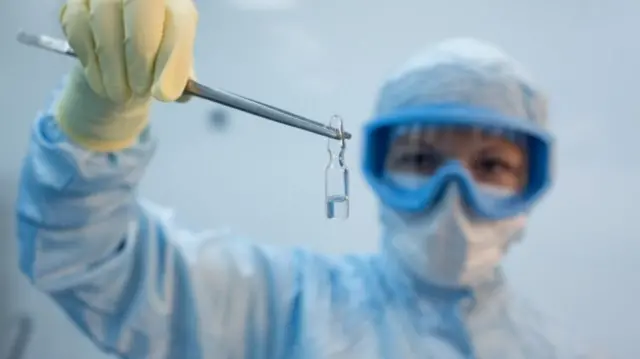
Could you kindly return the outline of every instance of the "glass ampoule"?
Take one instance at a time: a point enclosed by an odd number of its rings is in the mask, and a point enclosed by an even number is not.
[[[336,115],[331,118],[329,126],[336,129],[338,131],[340,139],[328,139],[328,146],[329,162],[325,169],[325,193],[326,217],[330,219],[347,219],[349,216],[349,170],[345,163],[346,141],[343,136],[344,132],[344,125],[341,117]]]

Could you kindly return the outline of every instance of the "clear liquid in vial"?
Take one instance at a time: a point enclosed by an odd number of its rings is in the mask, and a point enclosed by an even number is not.
[[[349,216],[349,199],[347,196],[339,195],[334,195],[326,197],[326,217],[329,219],[347,219]]]

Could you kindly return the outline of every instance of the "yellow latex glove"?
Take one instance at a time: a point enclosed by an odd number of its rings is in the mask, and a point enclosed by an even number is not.
[[[180,100],[186,84],[193,74],[193,53],[198,15],[192,0],[67,0],[60,14],[60,22],[70,45],[76,53],[82,65],[73,70],[57,108],[56,117],[62,130],[74,141],[90,149],[100,151],[115,151],[132,145],[147,125],[150,105],[153,98],[165,102]]]

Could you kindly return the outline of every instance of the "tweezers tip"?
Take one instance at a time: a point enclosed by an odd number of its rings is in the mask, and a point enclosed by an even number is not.
[[[38,38],[36,35],[30,34],[23,30],[21,30],[17,33],[16,37],[17,41],[23,44],[32,45],[37,44],[38,42]]]

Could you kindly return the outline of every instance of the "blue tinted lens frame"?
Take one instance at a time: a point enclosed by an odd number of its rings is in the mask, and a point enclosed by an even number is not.
[[[417,212],[424,211],[437,201],[449,183],[457,183],[467,204],[478,216],[488,219],[498,219],[511,217],[530,210],[552,184],[552,153],[553,139],[551,135],[532,122],[524,119],[506,117],[491,110],[455,104],[443,104],[409,108],[376,118],[364,127],[362,168],[365,179],[384,204],[398,210],[406,212]],[[479,190],[471,177],[458,161],[452,161],[441,168],[422,188],[409,190],[398,187],[385,176],[385,160],[393,138],[393,129],[408,125],[463,126],[510,132],[522,137],[528,153],[529,179],[524,191],[513,196],[497,198]]]

